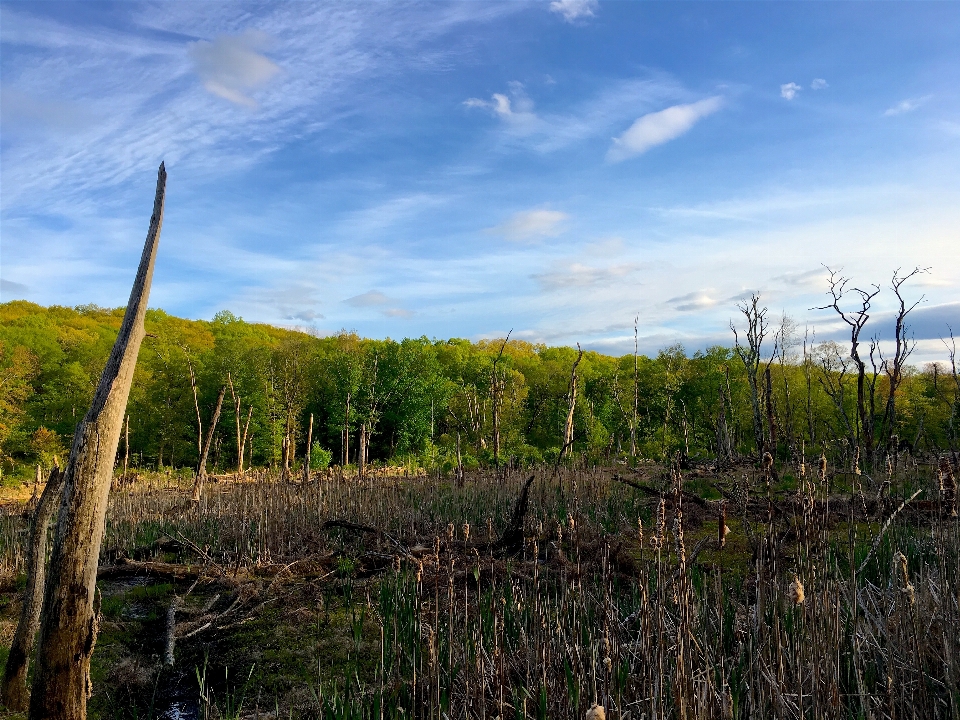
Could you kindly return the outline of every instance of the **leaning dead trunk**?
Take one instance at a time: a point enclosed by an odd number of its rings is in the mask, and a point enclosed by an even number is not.
[[[4,705],[10,710],[24,712],[28,710],[30,694],[26,683],[29,660],[39,626],[44,589],[45,568],[48,526],[61,495],[63,475],[58,467],[54,466],[39,500],[30,525],[26,568],[27,580],[19,622],[11,644],[0,693]]]
[[[141,260],[118,337],[102,374],[90,409],[76,430],[70,455],[64,474],[64,485],[55,540],[50,563],[49,579],[45,589],[29,720],[86,720],[86,700],[91,692],[89,668],[99,623],[94,607],[98,561],[115,458],[138,353],[144,334],[144,323],[163,217],[166,172],[162,163],[159,169],[153,212]]]
[[[207,459],[212,442],[214,433],[221,413],[223,400],[225,395],[226,385],[220,390],[205,443],[204,443],[196,476],[193,491],[193,500],[198,501],[201,499],[203,485],[206,478],[206,471]]]

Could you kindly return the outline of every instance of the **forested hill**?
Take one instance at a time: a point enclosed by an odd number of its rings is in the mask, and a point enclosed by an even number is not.
[[[795,461],[804,447],[807,453],[843,453],[863,442],[855,372],[842,372],[846,351],[830,343],[807,350],[788,342],[786,357],[768,357],[774,346],[764,347],[754,397],[744,361],[732,348],[716,347],[689,357],[679,345],[653,357],[612,357],[585,351],[571,383],[577,349],[520,342],[412,339],[371,341],[346,332],[325,338],[245,321],[224,310],[210,322],[185,320],[151,309],[128,408],[130,461],[135,466],[195,466],[221,390],[226,388],[210,456],[215,468],[235,470],[242,447],[245,465],[295,466],[304,456],[312,417],[313,463],[403,462],[449,469],[461,462],[464,467],[498,463],[530,463],[555,460],[569,437],[565,455],[596,463],[631,457],[661,458],[678,452],[693,457],[731,456],[771,448],[781,461]],[[0,305],[0,446],[3,472],[10,477],[65,453],[77,423],[86,412],[98,378],[121,323],[123,309],[48,307],[16,301]],[[866,407],[876,449],[888,448],[892,437],[910,449],[947,448],[956,443],[957,383],[932,368],[908,368],[896,395],[893,422],[887,416],[888,376],[876,376],[874,408]]]

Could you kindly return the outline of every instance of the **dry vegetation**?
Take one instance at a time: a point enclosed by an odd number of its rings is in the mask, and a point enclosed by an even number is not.
[[[191,477],[148,475],[112,493],[101,562],[102,625],[94,662],[93,717],[580,718],[597,702],[609,718],[959,718],[960,547],[949,463],[892,458],[882,476],[858,474],[858,468],[753,466],[672,468],[649,464],[611,469],[570,468],[536,471],[525,510],[518,501],[529,472],[469,472],[462,483],[438,474],[344,476],[336,469],[293,483],[263,471],[210,483],[200,504],[190,501]],[[0,520],[0,569],[4,578],[4,634],[15,618],[28,510],[11,503]]]

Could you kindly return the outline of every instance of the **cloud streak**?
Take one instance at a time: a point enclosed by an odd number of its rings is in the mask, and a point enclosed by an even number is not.
[[[723,101],[719,95],[693,103],[673,106],[660,111],[647,114],[638,119],[619,137],[615,138],[607,154],[608,162],[619,162],[643,153],[652,148],[670,141],[688,132],[701,119],[712,114],[721,108]]]
[[[573,23],[582,18],[593,17],[599,5],[598,0],[553,0],[550,4],[550,10],[562,16],[565,21],[569,23]]]
[[[188,52],[194,63],[195,69],[207,91],[230,102],[253,109],[257,107],[256,101],[245,94],[264,85],[280,72],[280,68],[259,51],[269,43],[270,37],[265,33],[251,30],[239,36],[222,35],[211,41],[200,41],[190,44]]]
[[[525,211],[517,212],[502,224],[489,228],[488,232],[500,235],[509,240],[521,242],[537,240],[547,237],[554,237],[560,235],[563,231],[563,224],[569,219],[569,215],[560,211],[545,209],[536,209]]]

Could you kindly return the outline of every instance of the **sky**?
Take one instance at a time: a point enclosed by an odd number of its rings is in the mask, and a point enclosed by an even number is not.
[[[636,318],[641,353],[680,343],[689,351],[732,342],[730,321],[740,322],[738,303],[758,292],[775,327],[784,313],[818,340],[843,338],[845,328],[827,304],[827,267],[850,279],[849,287],[879,286],[867,332],[888,342],[896,299],[889,286],[894,272],[924,269],[904,285],[918,361],[945,359],[943,338],[960,322],[960,2],[616,2],[608,0],[546,0],[539,2],[269,2],[0,2],[0,302],[23,298],[44,305],[125,305],[146,234],[159,162],[168,168],[166,210],[150,305],[180,316],[208,319],[224,308],[246,319],[328,334],[345,329],[368,337],[513,338],[619,354],[633,351]],[[840,306],[853,309],[856,297],[848,293]]]

